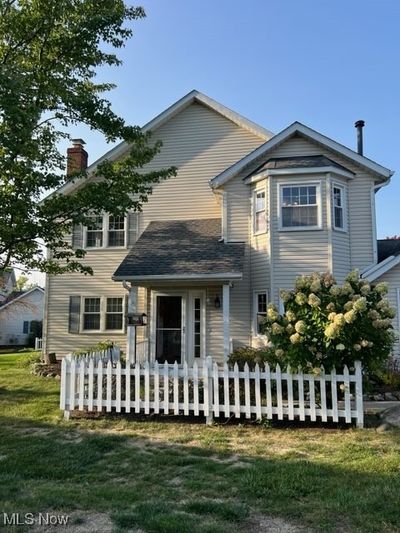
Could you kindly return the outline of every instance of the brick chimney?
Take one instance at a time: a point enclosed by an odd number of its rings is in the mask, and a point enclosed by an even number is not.
[[[85,143],[82,139],[71,139],[73,146],[67,149],[67,179],[74,175],[82,171],[86,170],[88,163],[88,154],[83,147]]]

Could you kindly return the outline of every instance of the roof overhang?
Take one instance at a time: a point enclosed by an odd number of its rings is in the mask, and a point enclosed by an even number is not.
[[[237,125],[259,137],[263,141],[270,139],[275,134],[230,109],[204,94],[196,90],[193,90],[187,94],[143,126],[141,129],[142,133],[154,132],[173,117],[195,102],[202,104]],[[129,144],[123,141],[110,150],[88,167],[87,172],[88,177],[76,179],[72,179],[64,184],[58,189],[47,197],[51,197],[54,193],[61,194],[67,194],[72,192],[85,182],[88,178],[95,175],[99,165],[106,160],[113,161],[117,160],[129,151]]]
[[[112,276],[112,280],[118,282],[130,282],[134,284],[142,284],[147,285],[157,283],[175,283],[173,284],[181,283],[203,283],[216,282],[220,283],[233,281],[242,279],[242,273],[238,272],[225,272],[227,273],[205,274],[171,274],[159,275],[123,276]]]
[[[366,279],[371,282],[374,281],[390,270],[396,266],[400,264],[400,254],[398,255],[393,255],[388,257],[381,262],[371,267],[366,270],[361,274],[362,278]]]
[[[348,179],[354,179],[354,174],[348,171],[343,170],[333,166],[325,166],[321,167],[309,167],[295,168],[273,169],[268,169],[243,179],[245,184],[250,184],[255,183],[263,179],[276,176],[277,177],[290,175],[294,175],[329,174]]]
[[[242,170],[255,161],[266,155],[272,150],[294,135],[298,134],[305,137],[342,156],[373,173],[377,176],[377,182],[384,182],[392,176],[394,172],[365,157],[337,142],[298,122],[295,122],[286,128],[249,154],[233,165],[215,177],[210,182],[210,186],[215,189],[223,185],[232,178],[239,174]]]

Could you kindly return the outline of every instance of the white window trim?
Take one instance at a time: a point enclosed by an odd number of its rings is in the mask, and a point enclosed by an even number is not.
[[[265,339],[268,337],[258,332],[258,323],[257,319],[258,311],[258,295],[261,294],[265,294],[266,296],[266,305],[268,309],[269,299],[269,291],[265,289],[260,289],[262,290],[254,290],[253,293],[253,336],[256,338]]]
[[[87,335],[94,334],[103,333],[118,334],[125,333],[126,326],[126,322],[125,303],[126,296],[122,295],[109,295],[105,296],[91,295],[86,294],[81,296],[80,315],[80,333]],[[106,320],[107,298],[122,298],[122,315],[123,319],[122,324],[122,329],[118,330],[110,329],[105,329]],[[100,329],[94,330],[90,329],[88,330],[84,329],[84,310],[85,300],[90,298],[100,298]]]
[[[85,225],[83,228],[83,239],[84,249],[92,251],[108,249],[112,250],[125,249],[128,247],[128,217],[126,214],[124,217],[124,246],[109,246],[109,222],[110,214],[107,213],[102,215],[98,215],[103,217],[103,229],[102,227],[103,240],[102,238],[103,243],[101,247],[87,245],[87,228]]]
[[[264,234],[268,232],[267,209],[267,189],[265,185],[264,187],[253,190],[252,201],[253,205],[252,222],[253,235],[260,235]],[[264,192],[264,208],[265,226],[265,230],[260,230],[256,231],[256,216],[257,212],[256,208],[257,202],[257,195]],[[261,210],[258,212],[263,212]]]
[[[331,201],[332,223],[332,227],[335,231],[339,231],[347,234],[348,229],[347,214],[347,192],[346,188],[343,184],[333,181],[332,180],[331,189]],[[335,215],[334,194],[334,188],[341,189],[342,199],[343,225],[343,228],[337,227],[335,223]]]
[[[280,232],[295,231],[314,231],[323,229],[322,224],[322,214],[321,181],[303,181],[300,183],[287,182],[279,184],[278,213],[278,227]],[[317,214],[318,224],[314,226],[303,226],[287,227],[283,227],[282,222],[283,194],[283,188],[290,187],[303,187],[305,186],[316,186],[316,196]]]

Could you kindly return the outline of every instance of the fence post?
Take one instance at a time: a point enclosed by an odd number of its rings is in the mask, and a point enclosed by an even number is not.
[[[358,428],[364,428],[364,415],[363,404],[362,381],[362,367],[360,361],[355,361],[355,374],[356,382],[355,380],[356,396],[356,405],[357,419],[356,424]]]
[[[207,375],[208,377],[207,390],[208,388],[208,399],[209,413],[206,419],[206,425],[213,425],[213,388],[214,390],[213,383],[213,364],[211,356],[207,356],[205,364],[206,364],[208,371]]]
[[[70,372],[67,371],[70,370],[70,364],[71,356],[67,355],[62,359],[61,366],[61,372],[60,395],[60,409],[64,411],[64,419],[69,421],[70,415],[70,401],[68,400],[68,396],[70,389]]]

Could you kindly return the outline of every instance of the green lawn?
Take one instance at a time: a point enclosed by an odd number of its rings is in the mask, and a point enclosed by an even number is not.
[[[356,531],[377,532],[400,531],[400,432],[378,433],[374,430],[290,429],[273,429],[255,425],[232,425],[207,427],[203,424],[178,423],[173,420],[140,422],[121,418],[73,419],[65,423],[58,408],[59,383],[52,379],[33,377],[22,363],[26,355],[0,355],[0,521],[4,512],[53,512],[70,514],[70,531],[226,532],[231,531]]]

